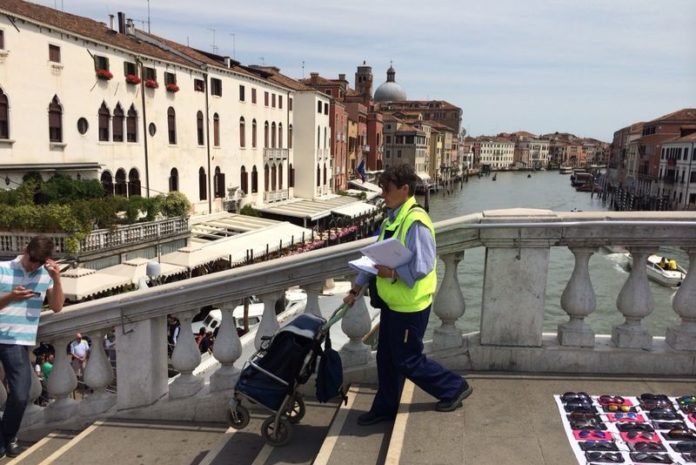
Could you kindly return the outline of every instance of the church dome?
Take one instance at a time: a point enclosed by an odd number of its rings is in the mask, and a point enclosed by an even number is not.
[[[406,93],[403,89],[395,80],[395,70],[391,65],[387,72],[387,81],[379,86],[376,90],[374,96],[374,101],[378,102],[399,101],[404,101],[408,99]]]

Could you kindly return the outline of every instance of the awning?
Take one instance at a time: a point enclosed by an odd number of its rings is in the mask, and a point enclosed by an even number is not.
[[[314,221],[331,215],[333,209],[349,204],[360,202],[356,199],[349,196],[339,196],[337,195],[332,197],[312,200],[302,199],[298,199],[290,202],[273,204],[260,208],[259,210],[266,213],[282,216],[287,216],[299,218],[305,218]]]
[[[430,177],[427,173],[419,172],[418,171],[417,175],[421,180],[425,182],[429,182],[431,178]]]
[[[230,258],[226,254],[215,251],[204,250],[199,248],[183,247],[174,252],[164,255],[160,257],[160,263],[162,264],[166,263],[191,269],[213,262],[219,259],[226,259]]]
[[[131,280],[126,277],[108,274],[103,272],[85,268],[76,268],[67,270],[61,274],[61,282],[63,291],[65,298],[71,301],[78,301],[97,294],[110,290],[131,285]]]
[[[372,205],[364,202],[358,202],[350,204],[340,207],[338,207],[332,210],[332,213],[347,216],[351,218],[371,213],[377,209],[376,205]]]
[[[367,181],[363,182],[357,179],[353,179],[348,181],[349,184],[357,188],[364,190],[371,191],[376,193],[381,194],[382,190],[379,186],[373,183]]]
[[[135,258],[116,265],[99,270],[105,273],[117,276],[121,276],[130,279],[133,284],[138,284],[141,278],[147,277],[146,269],[148,262],[157,260],[150,260],[143,258]],[[186,267],[168,263],[160,263],[160,277],[165,277],[173,275],[187,273]]]

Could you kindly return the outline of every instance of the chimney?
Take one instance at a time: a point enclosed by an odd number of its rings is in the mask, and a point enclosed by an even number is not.
[[[117,13],[118,19],[118,32],[124,35],[126,31],[125,14],[126,13],[120,12]]]
[[[115,18],[113,14],[109,14],[109,28],[112,32],[114,29],[114,18]]]
[[[126,21],[126,34],[129,35],[135,35],[135,28],[134,23],[132,18],[127,18]]]
[[[319,73],[315,72],[311,72],[310,75],[312,84],[316,84],[318,81]]]
[[[338,76],[339,80],[344,81],[346,80],[346,75],[344,74],[339,74]]]

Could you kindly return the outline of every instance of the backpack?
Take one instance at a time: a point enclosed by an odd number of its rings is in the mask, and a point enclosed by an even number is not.
[[[316,382],[316,396],[320,403],[325,403],[340,395],[344,401],[348,401],[343,389],[343,373],[342,362],[339,354],[336,350],[332,349],[329,335],[327,334],[325,339],[323,352],[319,347],[321,357],[317,371]]]

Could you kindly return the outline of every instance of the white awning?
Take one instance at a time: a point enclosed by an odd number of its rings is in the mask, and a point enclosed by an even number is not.
[[[156,261],[156,259],[150,260],[143,258],[135,258],[116,265],[99,270],[105,273],[117,276],[122,276],[130,279],[133,284],[138,284],[141,278],[147,277],[146,269],[149,261]],[[168,263],[160,263],[160,277],[165,277],[173,275],[187,273],[186,267]]]
[[[365,215],[377,210],[377,206],[362,202],[358,202],[339,207],[332,210],[333,213],[350,217],[355,217]]]
[[[131,280],[126,277],[108,274],[103,272],[85,268],[68,269],[61,274],[61,282],[63,291],[65,298],[71,301],[78,301],[97,294],[110,290],[131,285]]]
[[[427,173],[419,172],[418,171],[417,175],[422,181],[426,182],[430,181],[431,178],[430,177]]]
[[[358,179],[348,180],[349,184],[359,189],[371,191],[376,193],[381,194],[382,190],[379,186],[373,183],[367,181],[363,182]]]
[[[270,204],[259,209],[260,211],[271,214],[301,218],[306,218],[313,221],[329,216],[333,209],[349,204],[359,202],[357,199],[349,196],[337,196],[339,195],[328,198],[316,199],[311,200],[301,199],[285,203]]]
[[[213,262],[219,259],[224,259],[228,258],[226,254],[215,251],[204,250],[199,248],[183,247],[174,252],[161,256],[160,261],[161,264],[166,263],[191,269]]]

